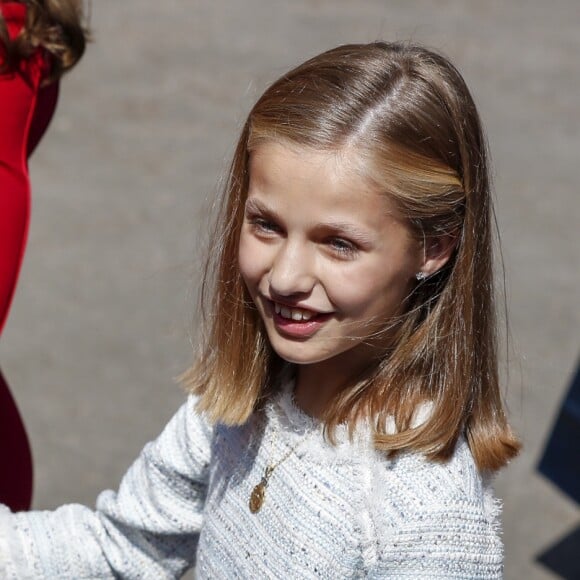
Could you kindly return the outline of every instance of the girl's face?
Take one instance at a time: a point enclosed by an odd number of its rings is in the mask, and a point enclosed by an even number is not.
[[[278,355],[287,361],[301,365],[312,365],[309,370],[328,369],[328,361],[346,377],[350,372],[357,373],[370,363],[377,346],[384,345],[385,333],[379,339],[372,337],[402,311],[404,300],[411,288],[415,273],[421,268],[422,251],[406,226],[395,217],[386,197],[380,194],[349,166],[346,152],[332,153],[293,148],[277,143],[264,143],[251,153],[250,182],[239,246],[239,267],[248,289],[262,318],[271,344]]]

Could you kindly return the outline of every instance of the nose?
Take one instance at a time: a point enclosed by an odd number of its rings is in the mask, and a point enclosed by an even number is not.
[[[286,297],[297,295],[307,294],[311,292],[316,282],[316,277],[314,271],[314,258],[305,246],[295,242],[285,241],[287,242],[280,246],[272,262],[271,268],[268,277],[271,294]]]

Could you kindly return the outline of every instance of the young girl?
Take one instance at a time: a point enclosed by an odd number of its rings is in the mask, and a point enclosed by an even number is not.
[[[85,32],[82,26],[80,6],[78,0],[40,0],[12,1],[0,0],[0,334],[7,318],[24,252],[30,212],[30,188],[27,161],[48,126],[56,105],[58,93],[58,81],[62,74],[74,66],[84,52]],[[25,430],[7,384],[0,371],[0,501],[15,509],[29,509],[32,491],[32,461]]]
[[[173,578],[195,564],[198,578],[501,578],[502,554],[497,505],[489,488],[489,477],[517,453],[518,443],[507,425],[497,379],[491,245],[493,219],[484,138],[474,103],[459,73],[446,59],[418,45],[377,43],[337,47],[304,63],[270,86],[250,112],[234,154],[204,291],[207,331],[197,363],[185,378],[193,394],[155,442],[148,444],[122,481],[119,492],[105,491],[98,499],[96,512],[74,504],[51,512],[0,514],[0,567],[5,578]]]

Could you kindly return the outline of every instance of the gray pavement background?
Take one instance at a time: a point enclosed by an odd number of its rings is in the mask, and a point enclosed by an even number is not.
[[[283,0],[212,1],[94,0],[92,20],[95,39],[80,66],[64,81],[58,113],[48,134],[31,163],[34,205],[28,250],[14,306],[0,346],[0,360],[29,427],[35,456],[36,478],[35,508],[52,508],[66,501],[92,504],[98,491],[115,485],[143,444],[157,434],[184,396],[172,379],[190,362],[190,331],[195,329],[194,307],[208,209],[246,111],[265,85],[295,63],[341,42],[410,38],[445,51],[462,71],[476,98],[489,135],[495,170],[499,222],[503,241],[512,336],[509,367],[509,399],[513,421],[525,443],[524,453],[496,481],[505,505],[506,579],[554,579],[532,559],[578,524],[577,508],[533,470],[576,364],[580,345],[578,229],[580,209],[577,192],[580,143],[580,7],[575,0],[540,1],[414,0],[405,1]]]

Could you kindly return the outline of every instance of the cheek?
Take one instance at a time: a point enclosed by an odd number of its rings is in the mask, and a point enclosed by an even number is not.
[[[252,274],[252,263],[250,259],[250,250],[248,244],[244,235],[240,237],[238,252],[238,267],[241,275],[243,279],[247,282]]]
[[[240,239],[238,251],[238,267],[241,275],[247,285],[250,286],[257,283],[261,276],[263,269],[263,257],[258,244],[249,236],[242,232]]]
[[[326,286],[328,295],[333,304],[353,316],[362,315],[366,313],[393,312],[398,311],[410,288],[411,284],[407,270],[386,271],[384,265],[374,264],[367,267],[355,268],[334,276],[334,282]]]

